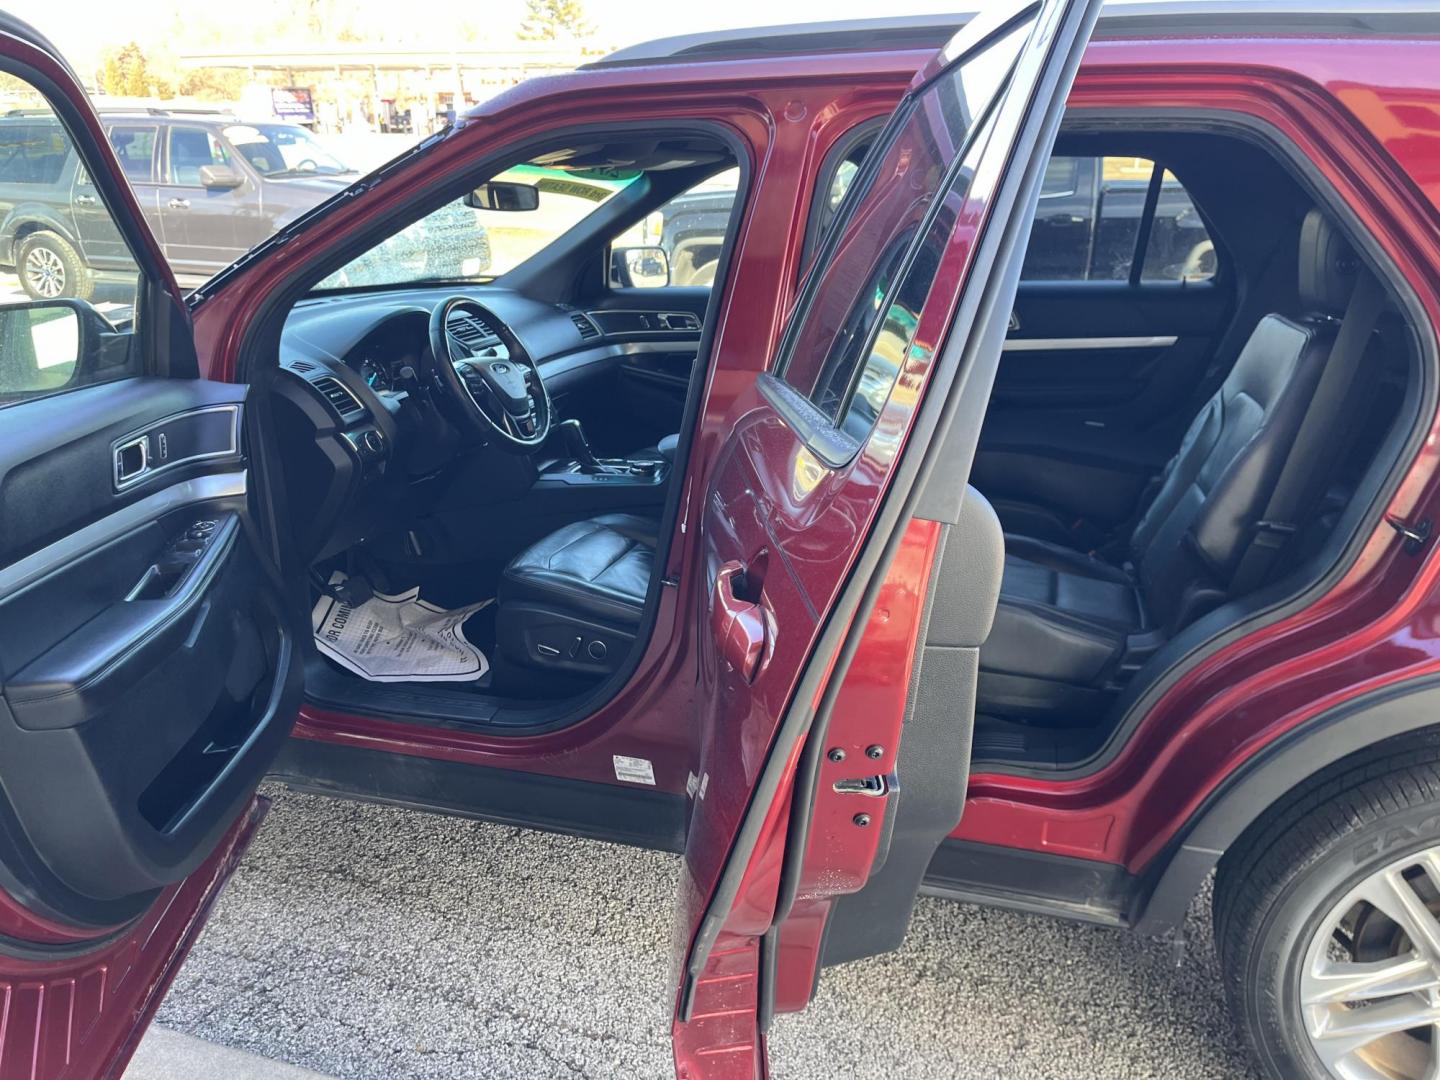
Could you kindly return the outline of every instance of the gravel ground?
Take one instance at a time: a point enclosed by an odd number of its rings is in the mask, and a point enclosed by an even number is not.
[[[158,1016],[164,1027],[345,1078],[669,1077],[667,968],[678,861],[674,856],[401,810],[348,803],[276,790],[274,807],[248,858],[233,879]],[[889,1078],[1231,1078],[1251,1076],[1223,1009],[1206,921],[1197,905],[1190,948],[1177,968],[1171,948],[1113,931],[923,899],[903,950],[883,958],[826,971],[817,1000],[803,1017],[778,1017],[770,1040],[774,1075],[783,1079],[868,1073]]]

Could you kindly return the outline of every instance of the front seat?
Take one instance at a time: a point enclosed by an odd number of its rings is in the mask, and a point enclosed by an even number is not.
[[[1261,319],[1222,385],[1195,418],[1162,475],[1158,492],[1134,529],[1120,557],[1110,561],[1041,540],[1008,534],[1000,601],[993,628],[980,653],[979,708],[984,713],[1064,723],[1088,720],[1150,655],[1179,630],[1230,596],[1239,564],[1258,532],[1275,526],[1262,519],[1279,474],[1311,402],[1356,278],[1355,256],[1325,218],[1313,209],[1302,224],[1299,251],[1299,317],[1271,314]]]
[[[614,513],[566,525],[515,556],[502,574],[497,597],[497,647],[507,659],[529,667],[599,676],[614,671],[624,659],[637,633],[652,573],[658,530],[658,519],[637,514]]]

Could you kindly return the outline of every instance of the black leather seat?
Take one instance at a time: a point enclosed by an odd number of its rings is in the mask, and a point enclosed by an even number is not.
[[[502,575],[497,598],[497,646],[507,658],[526,665],[586,674],[602,674],[615,670],[635,637],[650,582],[657,539],[658,520],[641,515],[616,513],[566,525],[515,556]]]
[[[1192,422],[1177,452],[1164,469],[1158,491],[1116,559],[1107,560],[1035,539],[1007,534],[1005,573],[994,627],[980,654],[979,706],[984,713],[1072,721],[1094,712],[1169,636],[1231,596],[1237,568],[1258,532],[1272,526],[1261,520],[1328,358],[1355,279],[1356,262],[1344,241],[1317,211],[1302,224],[1299,267],[1301,316],[1267,315],[1257,325],[1225,381]]]

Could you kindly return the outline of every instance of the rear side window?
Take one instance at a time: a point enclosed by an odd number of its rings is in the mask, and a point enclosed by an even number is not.
[[[1215,276],[1215,249],[1192,199],[1174,174],[1146,157],[1111,156],[1053,156],[1047,168],[1022,275],[1023,279],[1051,281],[1199,281]]]
[[[6,124],[0,125],[0,182],[16,184],[37,185],[55,184],[59,179],[71,148],[70,141],[59,123],[39,121],[34,123]]]
[[[154,180],[153,165],[156,142],[156,127],[141,125],[116,125],[109,130],[109,139],[127,177],[133,183],[137,182],[148,183]]]
[[[936,80],[905,105],[846,186],[835,221],[823,241],[780,351],[779,375],[811,400],[824,417],[857,442],[866,438],[896,382],[939,264],[939,253],[954,224],[953,205],[963,200],[968,170],[950,179],[950,166],[1001,89],[1029,32],[1029,23],[1021,23]]]

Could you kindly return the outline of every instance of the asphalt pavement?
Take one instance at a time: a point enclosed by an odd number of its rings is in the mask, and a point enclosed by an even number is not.
[[[399,809],[342,802],[276,789],[271,814],[183,969],[157,1019],[165,1029],[345,1078],[670,1077],[667,976],[678,859],[674,856]],[[1224,1009],[1202,906],[1191,915],[1192,941],[1177,966],[1174,948],[1120,932],[922,898],[907,944],[895,954],[826,971],[817,1000],[803,1016],[777,1018],[770,1041],[774,1073],[785,1080],[853,1075],[905,1078],[1233,1078],[1250,1076]]]

